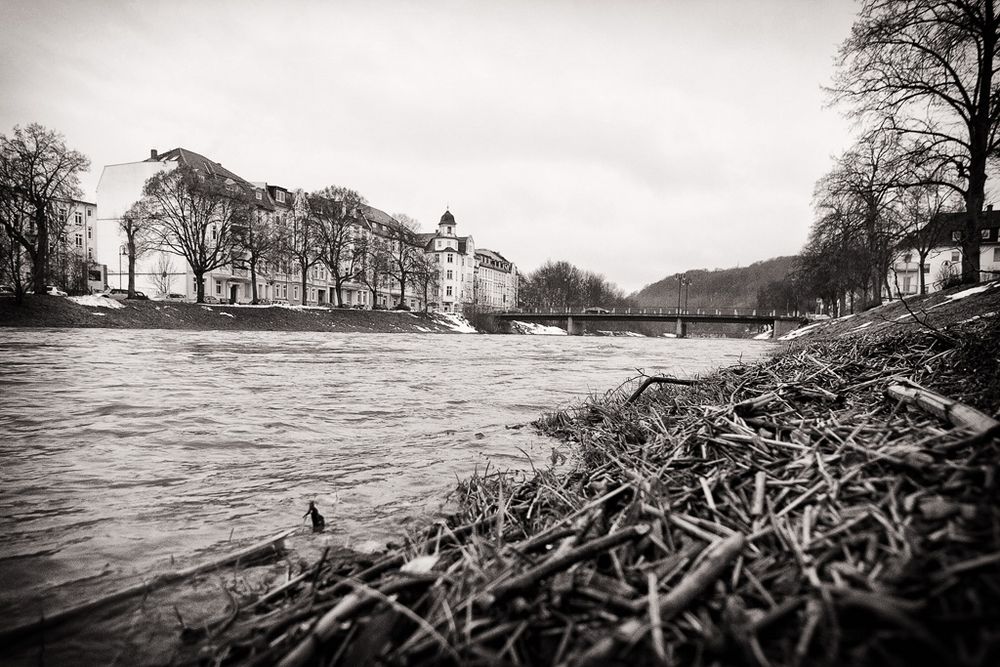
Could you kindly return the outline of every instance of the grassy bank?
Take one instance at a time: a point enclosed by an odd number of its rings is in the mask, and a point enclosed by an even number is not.
[[[313,564],[307,581],[251,613],[238,615],[226,635],[191,648],[217,664],[676,664],[771,665],[828,664],[999,664],[1000,582],[1000,435],[992,420],[1000,410],[1000,318],[981,314],[952,313],[952,323],[931,327],[895,322],[873,333],[868,326],[840,338],[798,344],[765,363],[723,369],[689,387],[657,385],[632,402],[616,394],[542,419],[538,426],[574,445],[573,461],[536,462],[535,474],[486,473],[459,484],[454,516],[411,537],[373,564]],[[912,381],[969,406],[936,413],[900,401]]]
[[[414,332],[453,332],[449,323],[431,314],[390,311],[378,311],[326,308],[251,307],[222,305],[204,305],[177,302],[129,301],[113,302],[121,308],[82,305],[64,297],[27,295],[23,303],[16,303],[13,298],[0,298],[0,326],[23,327],[150,329],[304,331],[391,333]]]

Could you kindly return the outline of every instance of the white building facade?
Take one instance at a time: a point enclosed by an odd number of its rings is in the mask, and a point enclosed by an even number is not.
[[[488,311],[502,311],[514,309],[517,304],[518,280],[517,269],[515,265],[497,252],[486,249],[478,249],[475,254],[476,263],[475,276],[475,304],[478,309]]]
[[[940,226],[939,239],[928,251],[922,267],[925,289],[928,293],[940,290],[962,274],[962,238],[964,223],[964,214],[945,214]],[[979,227],[980,243],[980,268],[982,280],[1000,278],[1000,211],[994,211],[991,206],[984,213]],[[888,279],[893,298],[899,293],[905,296],[919,293],[921,268],[919,250],[902,245],[893,262]]]

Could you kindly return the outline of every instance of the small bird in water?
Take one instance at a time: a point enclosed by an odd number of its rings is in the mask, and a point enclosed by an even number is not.
[[[313,501],[310,501],[308,511],[303,517],[309,516],[311,519],[314,532],[320,532],[324,530],[325,526],[325,519],[318,511]]]

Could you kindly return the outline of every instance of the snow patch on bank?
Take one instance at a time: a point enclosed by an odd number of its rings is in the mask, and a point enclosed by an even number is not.
[[[829,324],[832,320],[826,320],[818,322],[794,330],[780,337],[778,340],[784,341],[793,340],[810,332],[815,329],[823,326]],[[847,319],[847,317],[840,318],[840,320]]]
[[[433,315],[434,320],[439,324],[448,328],[457,333],[479,333],[468,321],[464,316],[458,313],[444,313],[438,312]]]
[[[114,309],[122,309],[125,305],[116,300],[96,295],[86,295],[80,296],[66,297],[71,301],[77,304],[88,307],[94,307]]]
[[[772,339],[773,335],[773,330],[770,326],[766,330],[754,336],[752,340],[768,340]]]
[[[517,321],[511,321],[511,329],[516,333],[526,335],[568,335],[567,331],[557,326],[549,326],[536,323]]]

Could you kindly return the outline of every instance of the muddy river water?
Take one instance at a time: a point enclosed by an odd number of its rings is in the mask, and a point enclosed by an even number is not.
[[[436,509],[458,478],[485,467],[523,468],[530,457],[546,462],[555,443],[522,425],[544,413],[608,391],[642,371],[686,376],[767,354],[771,344],[751,340],[459,335],[409,335],[73,329],[0,329],[0,581],[0,610],[12,623],[128,578],[192,563],[225,550],[234,542],[264,537],[300,524],[309,500],[314,500],[326,517],[331,540],[360,549],[374,549],[396,536],[407,521]]]

